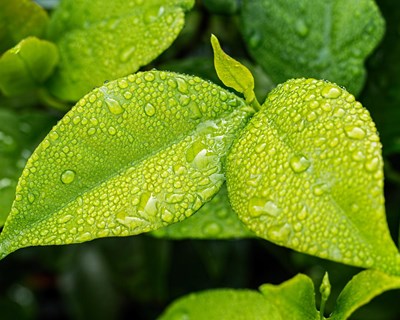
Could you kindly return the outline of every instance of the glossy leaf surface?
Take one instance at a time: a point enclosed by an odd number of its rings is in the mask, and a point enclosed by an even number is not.
[[[0,0],[0,54],[15,45],[23,39],[29,36],[35,36],[39,37],[43,35],[48,21],[48,16],[46,11],[33,1],[29,0]]]
[[[213,197],[225,180],[222,161],[238,130],[245,125],[250,115],[243,100],[217,86],[198,78],[163,72],[149,71],[119,79],[94,90],[79,101],[75,107],[54,127],[33,154],[23,172],[17,188],[16,200],[0,238],[0,251],[3,256],[21,247],[36,245],[65,244],[87,241],[99,237],[132,235],[157,229],[163,226],[185,219]]]
[[[307,275],[299,274],[291,279],[279,285],[265,284],[260,287],[260,290],[268,302],[274,305],[278,309],[282,319],[303,320],[319,319],[319,314],[316,309],[315,304],[315,299],[314,286],[312,281]]]
[[[233,210],[230,205],[225,184],[223,185],[220,190],[213,199],[204,205],[200,210],[190,217],[181,222],[173,224],[164,228],[154,231],[153,234],[157,237],[165,237],[173,239],[185,239],[189,238],[200,239],[226,239],[233,238],[254,237],[255,235],[247,229],[239,219],[237,215]]]
[[[33,37],[28,37],[20,42],[18,45],[7,51],[0,57],[0,90],[7,96],[12,96],[27,92],[40,86],[52,73],[59,59],[57,48],[53,43]]]
[[[312,77],[324,79],[335,82],[347,88],[350,92],[359,93],[364,83],[365,75],[364,60],[370,54],[382,37],[384,32],[384,21],[374,0],[340,0],[318,1],[303,0],[294,2],[289,0],[282,1],[266,0],[246,0],[243,4],[242,11],[243,33],[251,54],[256,61],[263,66],[265,70],[275,83],[281,83],[291,78],[302,77]]]
[[[337,320],[347,319],[357,309],[371,301],[375,297],[386,291],[396,289],[400,289],[400,278],[398,277],[391,276],[381,272],[373,270],[366,270],[356,275],[345,287],[338,298],[333,312],[330,318],[328,319]]]
[[[383,167],[380,142],[374,125],[367,110],[350,94],[336,85],[327,82],[311,79],[296,79],[279,86],[270,93],[260,112],[255,115],[232,148],[227,160],[227,185],[232,206],[244,223],[259,236],[281,245],[309,254],[357,266],[380,269],[393,274],[400,274],[400,255],[390,236],[386,221],[383,192]]]
[[[49,28],[49,38],[59,46],[61,61],[56,73],[49,83],[50,91],[56,96],[64,100],[76,101],[94,87],[99,86],[106,80],[112,80],[136,71],[154,59],[170,46],[184,25],[184,11],[188,10],[193,6],[194,0],[145,0],[124,0],[105,2],[101,0],[91,1],[87,0],[81,1],[66,0],[61,2],[52,16]]]

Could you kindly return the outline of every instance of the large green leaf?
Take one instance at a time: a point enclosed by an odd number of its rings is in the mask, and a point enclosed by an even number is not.
[[[85,241],[100,237],[132,235],[152,230],[185,219],[213,197],[224,181],[222,161],[238,130],[244,126],[249,116],[248,108],[241,99],[217,86],[198,78],[164,72],[150,71],[119,79],[94,90],[80,100],[74,108],[55,126],[29,159],[18,184],[15,202],[0,239],[0,257],[22,247],[33,245],[65,244]]]
[[[245,0],[242,9],[243,34],[251,54],[256,61],[263,66],[265,70],[275,83],[280,83],[295,77],[313,77],[326,79],[347,87],[349,91],[357,94],[363,86],[365,77],[364,60],[376,46],[384,34],[384,21],[374,1],[370,0],[338,0],[318,1],[304,0],[296,1],[286,0],[282,1],[268,0]]]
[[[59,98],[72,101],[77,100],[94,87],[100,85],[106,80],[112,80],[136,71],[142,66],[147,64],[168,48],[175,39],[182,28],[184,23],[184,11],[190,9],[195,1],[191,0],[127,0],[109,1],[97,0],[93,1],[87,0],[83,1],[63,0],[52,16],[49,28],[49,37],[59,46],[60,54],[60,65],[49,83],[50,91]]]
[[[0,54],[6,50],[12,47],[21,40],[29,36],[35,36],[40,37],[44,33],[48,20],[47,12],[32,0],[0,0]]]
[[[247,229],[239,219],[237,215],[233,210],[230,205],[225,185],[224,184],[220,190],[213,199],[204,205],[198,212],[187,219],[181,222],[167,226],[167,227],[154,231],[153,234],[158,237],[166,237],[174,239],[184,239],[188,238],[203,239],[226,239],[233,238],[254,237],[255,235]]]
[[[44,82],[52,73],[59,59],[57,48],[54,44],[48,41],[38,39],[34,37],[28,37],[20,42],[14,47],[3,54],[0,59],[0,90],[7,96],[12,96],[27,92],[41,86]]]
[[[334,84],[314,79],[296,79],[279,86],[270,93],[260,112],[255,116],[232,147],[227,163],[227,185],[232,206],[244,223],[259,236],[281,245],[309,254],[357,266],[380,269],[393,274],[400,274],[400,255],[390,236],[385,217],[381,147],[375,126],[367,110],[348,92]]]
[[[300,274],[280,285],[265,284],[260,287],[261,294],[256,291],[232,289],[220,289],[205,291],[188,295],[181,298],[171,304],[157,320],[182,320],[186,319],[195,320],[246,320],[250,319],[255,320],[313,320],[318,319],[318,314],[315,308],[315,303],[313,287],[313,282],[306,276]]]
[[[366,304],[375,297],[386,291],[396,289],[400,289],[400,278],[398,277],[391,276],[381,272],[373,270],[366,270],[356,275],[345,287],[338,298],[333,313],[329,319],[336,320],[340,320],[347,319],[356,310],[365,304]]]

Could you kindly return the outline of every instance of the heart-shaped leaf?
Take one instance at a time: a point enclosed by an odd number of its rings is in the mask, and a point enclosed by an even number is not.
[[[190,238],[199,239],[226,239],[235,238],[254,237],[255,235],[245,227],[231,207],[229,201],[225,184],[224,184],[212,200],[207,203],[197,212],[186,220],[168,226],[157,230],[152,233],[155,237],[166,237],[174,239],[186,239]]]
[[[338,297],[333,313],[329,319],[334,320],[340,320],[347,319],[356,310],[370,301],[375,297],[386,291],[396,289],[400,289],[400,277],[391,276],[375,270],[365,270],[356,275],[345,287]]]
[[[260,112],[255,115],[232,148],[227,160],[227,185],[232,206],[246,225],[259,236],[281,245],[309,254],[357,266],[380,269],[393,274],[400,274],[400,255],[390,236],[385,217],[381,147],[375,126],[367,110],[345,90],[331,83],[312,79],[296,79],[279,86],[270,93]]]
[[[159,0],[125,0],[111,1],[95,0],[75,1],[62,1],[52,16],[49,26],[49,38],[58,45],[60,53],[60,65],[49,83],[50,90],[54,95],[63,100],[76,101],[96,86],[100,86],[105,80],[112,80],[134,72],[154,59],[170,46],[181,30],[184,24],[184,11],[189,10],[194,4],[194,0],[175,0],[171,1]]]
[[[304,275],[300,274],[280,285],[265,284],[260,287],[261,294],[257,291],[230,289],[217,289],[195,293],[182,297],[171,304],[157,320],[172,320],[179,319],[202,320],[206,319],[211,320],[245,320],[249,319],[262,320],[282,320],[286,319],[297,320],[315,320],[320,318],[315,307],[314,288],[311,279]]]
[[[244,0],[242,8],[243,33],[251,55],[260,64],[275,83],[280,83],[294,77],[313,77],[330,80],[346,87],[355,94],[359,93],[365,81],[364,59],[370,54],[382,37],[384,32],[384,21],[374,0],[343,0],[313,1],[301,0],[297,1],[253,0]]]
[[[48,41],[38,39],[34,37],[28,37],[22,41],[17,45],[3,54],[0,59],[0,90],[7,96],[12,96],[27,92],[36,88],[43,84],[46,79],[51,75],[59,59],[57,48],[54,44]]]
[[[1,257],[19,248],[34,245],[66,244],[87,241],[99,237],[132,235],[156,229],[185,219],[213,197],[225,180],[222,162],[238,130],[246,124],[250,114],[243,100],[215,85],[197,78],[164,72],[148,71],[114,81],[94,90],[79,101],[51,131],[31,156],[20,178],[13,207],[0,238],[0,253]]]

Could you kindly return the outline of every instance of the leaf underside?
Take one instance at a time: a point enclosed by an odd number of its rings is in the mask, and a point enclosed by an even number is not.
[[[260,112],[254,116],[233,146],[227,159],[227,185],[232,206],[244,223],[260,237],[301,252],[357,266],[379,269],[397,275],[400,267],[398,251],[391,238],[387,226],[384,207],[381,147],[375,126],[368,112],[353,96],[334,84],[312,79],[296,79],[279,86],[270,93]]]
[[[3,256],[21,247],[36,245],[65,244],[87,241],[99,237],[132,235],[153,230],[185,219],[213,197],[225,180],[222,161],[238,130],[246,124],[249,116],[243,100],[217,86],[197,78],[166,72],[148,71],[114,81],[94,90],[79,101],[51,131],[29,159],[18,184],[15,202],[0,238],[0,251]]]

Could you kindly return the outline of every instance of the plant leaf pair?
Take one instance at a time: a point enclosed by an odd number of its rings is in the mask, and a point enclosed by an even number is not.
[[[110,236],[125,236],[150,231],[184,219],[196,211],[218,191],[225,179],[222,162],[238,130],[246,124],[250,114],[243,100],[217,86],[198,78],[163,72],[152,71],[129,76],[106,84],[87,95],[55,126],[29,159],[18,184],[15,202],[0,238],[0,256],[2,257],[19,248],[34,245],[66,244],[86,241],[96,238]]]

